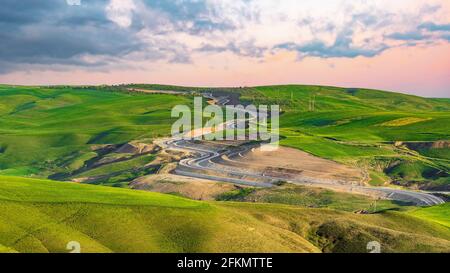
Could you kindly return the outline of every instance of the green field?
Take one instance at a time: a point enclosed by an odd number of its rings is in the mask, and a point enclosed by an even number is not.
[[[173,121],[170,117],[172,107],[178,104],[190,104],[192,100],[185,96],[131,94],[124,92],[114,92],[107,88],[71,88],[57,87],[49,88],[0,86],[0,174],[24,176],[35,175],[43,177],[60,172],[70,172],[83,166],[85,162],[95,156],[90,148],[97,144],[119,144],[138,139],[151,139],[169,134]]]
[[[328,209],[301,208],[287,205],[238,203],[208,203],[190,200],[175,196],[106,187],[21,178],[0,177],[0,252],[69,252],[65,249],[68,242],[75,241],[81,243],[81,252],[322,252],[366,252],[366,243],[375,240],[382,242],[383,252],[450,252],[450,231],[448,227],[427,219],[392,211],[369,215],[362,215]]]

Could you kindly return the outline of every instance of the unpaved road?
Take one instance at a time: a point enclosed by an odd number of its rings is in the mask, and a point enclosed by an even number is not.
[[[325,188],[334,190],[367,195],[380,198],[412,203],[419,206],[430,206],[446,203],[442,199],[429,193],[420,191],[413,191],[382,187],[370,187],[347,181],[334,178],[309,175],[299,175],[287,176],[283,173],[272,172],[268,174],[248,167],[245,162],[255,158],[254,153],[258,151],[256,145],[243,145],[239,146],[234,149],[223,148],[223,149],[212,148],[195,141],[185,140],[181,138],[172,138],[159,141],[159,145],[164,149],[180,151],[191,153],[193,156],[189,158],[181,160],[175,171],[176,174],[198,178],[256,187],[271,187],[275,186],[277,182],[284,181],[295,184],[316,187]],[[215,98],[212,93],[204,96],[214,101],[221,107],[229,102],[226,98]],[[249,112],[251,119],[255,119],[255,113]],[[194,135],[199,136],[198,131]]]
[[[234,152],[226,150],[220,152],[213,150],[207,150],[203,147],[199,148],[197,143],[184,140],[170,140],[165,142],[166,149],[191,152],[196,155],[190,158],[179,161],[179,167],[175,170],[175,174],[230,183],[258,187],[274,187],[276,182],[283,181],[295,184],[315,187],[326,188],[334,190],[361,194],[404,202],[412,203],[419,206],[430,206],[446,203],[441,198],[425,192],[404,190],[381,187],[371,187],[351,184],[347,184],[342,181],[331,179],[319,179],[311,177],[307,177],[290,179],[265,174],[243,167],[241,168],[235,165],[229,165],[220,159],[224,156],[232,158],[238,154],[245,159],[246,154],[252,153],[252,147],[245,147],[239,152]]]

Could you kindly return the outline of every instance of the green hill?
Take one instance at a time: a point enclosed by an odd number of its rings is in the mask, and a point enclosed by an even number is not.
[[[60,172],[69,172],[77,169],[90,159],[95,156],[91,149],[92,145],[99,144],[119,144],[138,139],[151,139],[169,134],[173,121],[170,117],[171,108],[178,104],[190,104],[191,100],[187,97],[159,94],[150,96],[116,91],[113,87],[106,88],[84,87],[26,87],[0,86],[0,173],[11,175],[21,175],[25,176],[34,174],[43,177]]]
[[[310,209],[284,205],[239,203],[205,202],[194,201],[174,196],[107,187],[41,180],[0,176],[0,252],[69,252],[65,249],[68,242],[75,241],[80,242],[82,252],[321,252],[366,252],[367,243],[375,240],[381,242],[383,252],[450,252],[450,229],[436,222],[399,212],[389,211],[372,215],[362,215],[328,209]]]
[[[450,141],[450,103],[448,99],[431,99],[391,92],[366,89],[292,85],[293,86],[271,86],[236,89],[232,92],[238,92],[244,102],[259,104],[279,104],[283,112],[280,122],[282,139],[281,144],[301,149],[318,156],[366,168],[372,174],[373,184],[383,184],[379,177],[386,177],[385,182],[391,180],[398,184],[423,188],[448,190],[450,186],[450,155],[448,146]],[[443,145],[432,145],[438,141]]]
[[[220,95],[227,94],[239,95],[241,102],[268,105],[279,104],[283,113],[280,122],[282,138],[281,144],[303,150],[315,155],[348,164],[360,166],[370,174],[372,185],[382,185],[390,183],[409,187],[436,190],[450,190],[450,150],[448,146],[450,142],[450,99],[425,98],[392,92],[355,88],[344,88],[325,86],[292,85],[232,88],[197,88],[139,84],[132,87],[167,90],[207,92],[215,92]],[[445,145],[433,145],[438,142]]]

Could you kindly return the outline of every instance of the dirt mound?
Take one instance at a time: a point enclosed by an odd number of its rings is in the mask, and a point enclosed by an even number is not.
[[[301,175],[303,172],[302,170],[298,170],[282,168],[278,167],[268,167],[264,170],[263,175],[267,176],[278,177],[287,179],[294,178],[297,176]]]
[[[95,152],[100,155],[103,155],[111,153],[120,147],[120,145],[99,144],[98,144],[94,145],[91,145],[91,150]]]
[[[134,142],[130,143],[128,143],[123,145],[115,151],[116,153],[131,154],[140,154],[151,153],[155,152],[156,146],[152,144],[149,144]]]
[[[405,146],[412,150],[431,149],[446,149],[450,148],[450,141],[446,140],[440,140],[442,141],[426,142],[407,142],[403,144],[407,145]]]

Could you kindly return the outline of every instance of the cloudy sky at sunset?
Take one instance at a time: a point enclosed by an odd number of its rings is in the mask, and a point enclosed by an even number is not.
[[[2,0],[0,4],[0,83],[21,84],[84,84],[157,83],[204,86],[241,86],[295,83],[363,87],[391,90],[431,97],[450,97],[450,1],[446,0],[311,0],[87,0],[60,0]]]

